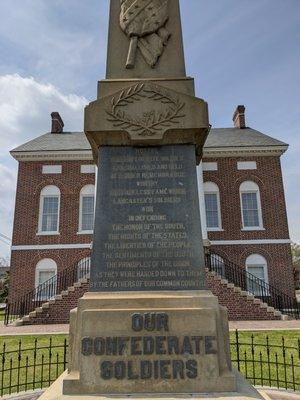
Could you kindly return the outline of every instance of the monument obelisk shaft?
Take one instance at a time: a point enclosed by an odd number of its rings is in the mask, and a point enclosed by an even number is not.
[[[155,395],[198,394],[199,399],[208,397],[202,393],[234,392],[237,388],[236,377],[231,367],[227,313],[210,291],[205,289],[204,259],[196,175],[196,164],[200,162],[204,143],[209,132],[208,109],[206,102],[195,97],[193,79],[186,77],[183,51],[179,4],[179,0],[111,0],[107,71],[106,79],[98,83],[98,99],[87,106],[85,112],[85,132],[90,142],[98,169],[96,212],[90,283],[90,291],[79,300],[78,308],[71,312],[70,327],[70,354],[69,371],[63,378],[63,392],[57,397],[46,397],[42,400],[57,399],[100,399],[104,396]]]

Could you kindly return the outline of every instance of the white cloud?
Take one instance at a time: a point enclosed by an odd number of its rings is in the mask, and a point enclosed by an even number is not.
[[[11,236],[14,205],[14,195],[15,193],[17,164],[14,162],[9,154],[9,150],[50,130],[51,121],[50,116],[51,111],[59,111],[65,123],[65,130],[68,131],[82,129],[83,123],[83,108],[88,103],[87,99],[72,94],[66,95],[50,84],[43,84],[38,82],[33,78],[25,78],[17,74],[0,76],[0,233]],[[2,242],[0,242],[0,256],[9,254],[9,248]]]

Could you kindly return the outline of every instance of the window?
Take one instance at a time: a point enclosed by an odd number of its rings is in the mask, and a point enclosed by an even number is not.
[[[44,301],[50,299],[56,295],[56,285],[57,265],[55,261],[51,259],[43,259],[38,262],[36,267],[35,284],[36,289],[35,296],[35,301]]]
[[[92,233],[94,224],[94,211],[95,185],[88,185],[83,187],[80,193],[80,198],[79,229],[79,233]]]
[[[210,231],[217,230],[221,230],[221,220],[220,201],[219,188],[215,183],[209,182],[205,182],[204,185],[205,208],[206,212],[206,217],[207,229]]]
[[[59,220],[60,196],[60,190],[55,186],[47,186],[41,191],[40,200],[39,225],[39,234],[58,234]]]
[[[266,259],[262,256],[258,254],[252,254],[247,258],[246,262],[246,266],[247,272],[252,275],[247,277],[247,287],[249,292],[257,296],[263,297],[269,295],[268,286],[268,270],[267,263]]]
[[[85,278],[89,278],[90,274],[90,267],[91,259],[90,257],[86,257],[78,262],[77,273],[77,277],[78,281]]]
[[[248,230],[252,230],[263,229],[262,217],[261,208],[260,193],[258,185],[256,183],[249,181],[243,182],[240,188],[241,207],[242,215],[243,229]]]

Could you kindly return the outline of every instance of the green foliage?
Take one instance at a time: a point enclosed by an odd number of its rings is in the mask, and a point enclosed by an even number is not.
[[[0,281],[0,303],[4,303],[6,300],[8,295],[9,285],[9,273],[6,273],[2,279]]]

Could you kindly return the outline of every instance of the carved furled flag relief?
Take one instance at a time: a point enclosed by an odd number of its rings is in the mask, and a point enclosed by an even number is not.
[[[130,43],[126,65],[127,70],[133,68],[134,69],[137,49],[139,49],[147,64],[153,68],[156,66],[159,58],[162,54],[171,34],[168,31],[165,26],[169,18],[168,9],[168,0],[120,0],[121,4],[120,23],[121,28],[130,39]]]

